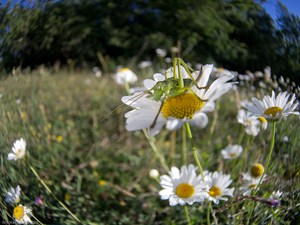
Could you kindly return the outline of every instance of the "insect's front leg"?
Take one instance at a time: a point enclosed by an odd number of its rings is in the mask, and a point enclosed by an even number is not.
[[[154,120],[150,126],[151,129],[154,128],[157,121],[159,115],[162,109],[164,102],[164,100],[163,100],[157,113],[154,119]]]

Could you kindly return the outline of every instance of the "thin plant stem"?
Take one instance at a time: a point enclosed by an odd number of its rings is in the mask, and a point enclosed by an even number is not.
[[[269,169],[269,165],[271,160],[272,153],[274,148],[275,142],[276,125],[276,122],[273,122],[272,127],[272,136],[270,149],[267,159],[265,168],[264,172],[262,176],[263,177],[264,174],[267,173],[268,169]],[[262,180],[262,178],[260,179]]]
[[[83,224],[82,221],[80,221],[76,215],[71,212],[66,205],[61,202],[51,190],[48,186],[38,174],[35,169],[31,166],[30,167],[30,168],[33,173],[37,178],[41,184],[42,184],[49,193],[63,208],[78,222],[82,224]]]
[[[241,130],[240,133],[238,140],[238,145],[241,145],[244,137],[246,133],[244,128],[242,132]]]
[[[273,122],[272,125],[272,134],[270,148],[269,153],[267,157],[267,162],[266,160],[265,168],[262,175],[261,176],[258,184],[253,193],[254,196],[257,193],[258,189],[258,187],[261,183],[265,174],[266,174],[269,168],[269,166],[271,159],[272,153],[274,148],[275,140],[276,124],[276,122]]]
[[[183,133],[182,131],[182,160],[184,166],[187,162],[187,149],[186,134],[186,129],[184,125],[182,128]]]
[[[207,211],[207,225],[208,225],[212,224],[210,222],[210,217],[211,205],[211,201],[209,201]]]
[[[130,87],[128,82],[125,82],[124,87],[126,91],[127,94],[130,94]]]
[[[44,225],[41,221],[40,221],[32,214],[30,214],[39,224]]]
[[[252,216],[254,210],[255,204],[255,202],[250,202],[252,203],[250,207],[250,211],[247,221],[247,225],[251,224],[250,223],[250,220]]]
[[[199,169],[200,173],[202,177],[202,180],[204,180],[204,176],[202,166],[199,159],[196,148],[194,144],[193,138],[189,123],[186,122],[185,125],[186,132],[188,137],[190,140],[192,144],[192,149],[194,158]]]
[[[213,118],[211,127],[210,128],[210,135],[212,136],[214,132],[217,122],[218,117],[218,113],[220,106],[219,100],[217,100],[216,103],[216,108],[213,114]]]
[[[192,224],[189,214],[188,208],[185,204],[184,206],[186,219],[188,224],[191,225],[192,225]]]
[[[150,146],[158,159],[159,159],[161,164],[164,169],[168,172],[170,171],[168,166],[167,165],[166,161],[163,155],[156,146],[154,142],[154,138],[153,137],[149,137],[146,130],[144,129],[143,128],[143,132],[148,141],[150,145]]]
[[[272,132],[271,138],[270,149],[267,158],[265,166],[265,170],[264,170],[262,175],[261,176],[259,181],[254,191],[253,190],[253,195],[255,195],[256,194],[261,183],[264,177],[264,176],[267,172],[269,168],[269,166],[271,159],[272,154],[274,147],[275,141],[276,123],[277,122],[273,122],[272,125]],[[247,224],[250,224],[250,220],[252,216],[254,210],[255,204],[255,202],[253,202],[251,206],[251,211],[250,211],[248,219]]]
[[[176,141],[177,131],[175,130],[171,132],[171,140],[170,155],[170,163],[172,164],[176,156]]]
[[[242,167],[244,167],[240,169],[244,170],[244,168],[247,163],[246,163],[248,158],[249,148],[250,147],[249,144],[251,140],[252,137],[249,135],[246,136],[246,141],[245,146],[243,152],[243,162],[241,159],[239,162],[240,165],[242,162]]]

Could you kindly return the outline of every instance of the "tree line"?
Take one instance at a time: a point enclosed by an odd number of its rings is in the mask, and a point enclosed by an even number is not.
[[[97,52],[112,59],[121,61],[129,58],[139,60],[152,59],[155,55],[155,48],[161,48],[170,49],[174,46],[180,47],[182,57],[187,61],[192,62],[213,63],[221,67],[241,72],[261,70],[267,66],[271,66],[273,73],[289,77],[296,82],[300,75],[300,19],[289,12],[285,6],[279,2],[277,6],[278,18],[275,22],[262,6],[265,1],[251,0],[184,0],[75,0],[46,0],[26,1],[22,0],[17,3],[9,1],[5,4],[0,4],[0,71],[9,72],[15,67],[32,68],[42,64],[51,66],[58,61],[63,65],[72,59],[77,66],[97,64]]]

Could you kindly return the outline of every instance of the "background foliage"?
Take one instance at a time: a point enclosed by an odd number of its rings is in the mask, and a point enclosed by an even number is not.
[[[164,48],[169,50],[169,56],[172,45],[180,48],[181,57],[190,62],[213,63],[220,66],[243,73],[247,70],[256,71],[270,65],[274,74],[291,77],[295,81],[299,80],[300,68],[299,47],[300,31],[300,20],[297,16],[290,14],[283,4],[278,4],[279,17],[276,24],[260,4],[265,1],[251,0],[240,1],[236,0],[201,0],[197,1],[189,0],[184,1],[176,0],[130,0],[126,1],[114,0],[61,0],[53,1],[41,0],[37,1],[22,1],[12,4],[0,5],[0,35],[0,67],[2,71],[10,72],[13,67],[34,68],[38,65],[44,64],[50,66],[57,62],[61,64],[74,66],[97,65],[97,52],[101,52],[104,57],[109,57],[121,63],[129,59],[139,61],[154,58],[156,48]]]

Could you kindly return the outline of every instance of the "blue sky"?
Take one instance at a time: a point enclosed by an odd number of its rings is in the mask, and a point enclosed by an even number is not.
[[[289,12],[290,12],[300,17],[300,0],[281,0],[282,3],[288,8]],[[277,1],[279,0],[267,0],[263,5],[267,12],[271,15],[273,19],[276,19],[277,15],[276,10]],[[6,0],[0,0],[1,2],[5,4],[8,1]],[[18,0],[12,0],[13,3],[18,2]]]
[[[300,0],[281,0],[282,3],[286,6],[290,13],[292,13],[300,17]],[[278,1],[276,0],[267,0],[263,5],[267,12],[271,15],[273,19],[275,19],[277,18],[276,7]]]

